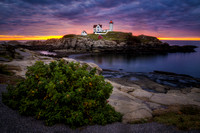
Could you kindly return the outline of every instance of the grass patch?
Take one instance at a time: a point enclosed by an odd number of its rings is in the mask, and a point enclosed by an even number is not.
[[[117,32],[109,32],[105,35],[102,35],[103,39],[103,40],[118,41],[124,41],[132,37],[133,37],[131,33]],[[100,35],[96,34],[89,34],[85,37],[88,37],[94,40],[98,40],[98,36]]]
[[[124,41],[130,38],[131,36],[132,38],[132,33],[118,32],[109,32],[105,35],[103,35],[103,36],[105,40],[120,41]]]
[[[179,111],[175,112],[168,112],[164,114],[160,115],[154,117],[153,120],[154,121],[161,123],[163,123],[169,125],[173,125],[177,127],[179,129],[183,130],[196,129],[200,129],[200,109],[196,107],[188,106],[184,106],[186,107],[181,107],[181,109]]]
[[[98,40],[98,36],[100,35],[97,34],[89,34],[85,37],[89,37],[89,38],[94,40]]]

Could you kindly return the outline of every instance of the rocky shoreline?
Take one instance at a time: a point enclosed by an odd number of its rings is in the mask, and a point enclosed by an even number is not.
[[[113,91],[109,100],[109,104],[115,108],[115,109],[123,114],[123,123],[129,123],[133,121],[141,119],[152,118],[155,110],[161,110],[169,106],[176,105],[180,106],[183,105],[194,105],[200,107],[200,80],[189,76],[181,75],[177,75],[172,73],[160,72],[156,72],[152,73],[145,75],[146,74],[128,75],[123,75],[119,78],[107,78],[107,81],[113,85]],[[14,56],[12,60],[8,61],[1,61],[1,65],[2,64],[6,65],[12,69],[10,69],[16,76],[25,77],[26,69],[27,71],[27,66],[33,65],[36,61],[40,60],[47,63],[57,59],[51,57],[43,56],[39,55],[39,54],[29,50],[20,48],[16,48],[15,51],[20,57]],[[185,83],[185,85],[181,87],[182,86],[170,86],[157,81],[159,79],[163,79],[163,81],[171,80],[177,82],[177,79],[180,79],[180,84]],[[102,73],[102,69],[94,63],[87,63],[89,65],[89,69],[96,67],[98,71],[98,74]],[[62,58],[67,62],[78,62],[81,64],[86,64],[82,61],[77,61],[73,59],[69,58]],[[114,72],[115,75],[118,72]],[[174,78],[174,80],[171,79]]]

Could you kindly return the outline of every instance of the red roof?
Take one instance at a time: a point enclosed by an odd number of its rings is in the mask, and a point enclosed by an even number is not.
[[[93,25],[93,28],[96,28],[97,26],[97,25]],[[100,25],[100,26],[102,29],[102,25],[101,24],[97,24]]]
[[[113,21],[111,19],[109,23],[112,23],[113,25]]]

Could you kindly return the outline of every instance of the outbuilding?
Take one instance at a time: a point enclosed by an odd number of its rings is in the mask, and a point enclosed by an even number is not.
[[[84,29],[81,34],[82,36],[86,36],[87,34],[87,33]]]

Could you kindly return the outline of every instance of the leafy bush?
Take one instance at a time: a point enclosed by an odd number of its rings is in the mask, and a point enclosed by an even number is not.
[[[87,65],[80,66],[80,64],[71,62],[73,63],[66,64],[63,60],[51,62],[49,65],[40,61],[36,62],[33,66],[29,67],[26,75],[26,79],[18,84],[14,87],[8,86],[8,93],[3,93],[3,102],[14,109],[18,109],[21,114],[35,116],[36,119],[40,119],[45,120],[47,125],[52,125],[56,123],[64,123],[73,127],[79,127],[84,125],[99,124],[103,125],[117,121],[121,121],[122,115],[114,110],[108,103],[107,99],[108,99],[112,91],[112,85],[104,80],[103,76],[95,75],[96,69],[92,69],[91,71],[87,71]]]

